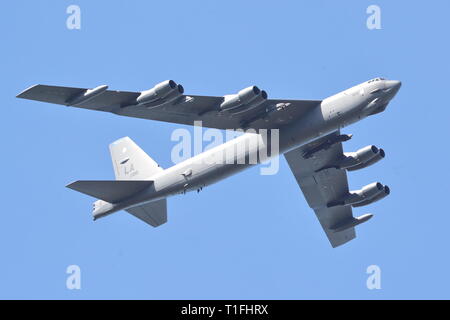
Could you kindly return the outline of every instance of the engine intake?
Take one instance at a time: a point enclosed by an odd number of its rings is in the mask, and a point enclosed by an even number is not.
[[[137,104],[143,105],[144,104],[151,104],[149,103],[161,104],[170,102],[174,100],[184,93],[184,89],[181,85],[177,84],[172,80],[167,80],[160,83],[148,90],[142,92],[136,100]]]

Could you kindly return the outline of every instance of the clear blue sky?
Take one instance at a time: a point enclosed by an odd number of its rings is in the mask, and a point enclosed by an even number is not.
[[[76,1],[7,1],[2,4],[0,23],[2,35],[1,68],[3,77],[1,95],[2,110],[1,197],[3,201],[0,229],[0,298],[84,298],[213,299],[220,298],[251,299],[354,298],[358,299],[403,298],[449,298],[449,235],[450,213],[446,201],[449,196],[449,84],[448,1],[178,1]],[[373,220],[357,228],[358,238],[343,247],[332,250],[313,212],[309,209],[283,157],[279,174],[262,177],[256,167],[196,193],[169,199],[169,223],[155,230],[123,211],[93,223],[90,216],[93,199],[65,188],[66,183],[80,179],[114,179],[107,144],[123,136],[129,136],[165,168],[171,165],[170,152],[174,145],[169,136],[178,125],[115,116],[108,114],[17,99],[15,95],[35,83],[87,87],[108,84],[111,89],[141,91],[170,78],[183,84],[188,94],[223,95],[256,83],[274,98],[320,99],[376,76],[402,80],[403,87],[386,112],[345,129],[355,137],[344,145],[347,152],[372,143],[386,149],[386,159],[370,168],[348,174],[352,190],[378,179],[392,188],[391,196],[373,205],[355,210],[355,214],[375,213]],[[66,267],[72,264],[81,266],[82,290],[66,290]],[[366,8],[373,3],[381,6],[382,30],[366,29]],[[382,269],[381,290],[366,289],[366,268],[374,263]],[[81,7],[81,30],[66,29],[66,8],[72,3]]]

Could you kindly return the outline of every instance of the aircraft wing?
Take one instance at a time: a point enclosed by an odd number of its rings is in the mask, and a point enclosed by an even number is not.
[[[335,136],[340,136],[339,130],[333,133],[318,140],[306,145],[285,153],[285,157],[301,189],[308,204],[314,211],[332,246],[337,247],[355,238],[356,236],[354,226],[362,222],[353,216],[351,206],[337,206],[329,207],[326,205],[337,199],[341,199],[347,195],[349,192],[346,170],[326,167],[336,162],[343,154],[343,148],[341,142],[334,143],[325,150],[319,147]],[[310,156],[304,156],[310,154],[312,149],[315,152]],[[360,217],[367,220],[370,216]]]
[[[189,125],[193,125],[195,121],[203,121],[201,126],[220,129],[236,129],[240,128],[269,129],[276,128],[300,118],[303,114],[322,102],[318,100],[290,100],[268,99],[252,108],[240,108],[239,112],[221,112],[220,105],[224,102],[226,97],[212,96],[186,95],[182,94],[174,100],[167,102],[162,101],[148,104],[141,104],[136,102],[142,92],[135,92],[107,90],[107,85],[92,89],[42,85],[34,85],[21,93],[16,97],[27,99],[99,111],[109,112],[119,115]]]

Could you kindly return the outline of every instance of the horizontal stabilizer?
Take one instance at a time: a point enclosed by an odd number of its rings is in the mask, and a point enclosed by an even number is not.
[[[167,199],[163,199],[148,203],[127,209],[125,210],[129,213],[150,225],[156,227],[163,224],[167,222]]]
[[[132,180],[134,181],[126,180],[108,181],[94,180],[79,180],[67,185],[67,187],[80,192],[111,203],[118,203],[143,190],[151,185],[154,182],[150,180]]]

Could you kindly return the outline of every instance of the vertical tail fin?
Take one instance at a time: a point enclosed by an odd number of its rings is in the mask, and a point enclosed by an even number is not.
[[[116,180],[144,180],[159,172],[164,170],[152,159],[133,141],[128,137],[124,137],[110,144],[109,146],[115,174]]]

